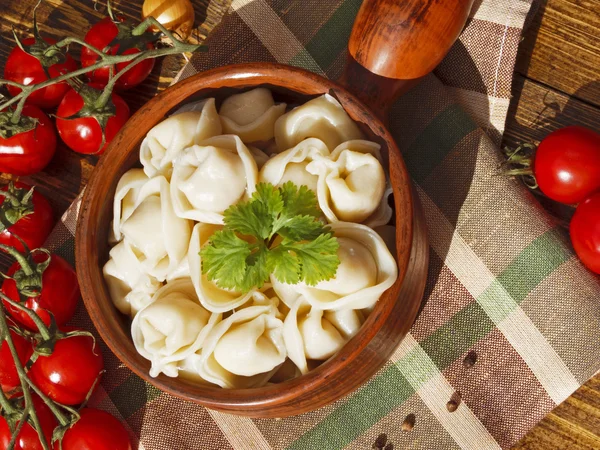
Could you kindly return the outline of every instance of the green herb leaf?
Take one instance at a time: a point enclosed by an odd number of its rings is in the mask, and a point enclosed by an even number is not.
[[[268,252],[268,264],[270,271],[281,282],[291,284],[297,284],[300,280],[301,266],[300,261],[293,252],[280,245]]]
[[[318,206],[317,200],[314,192],[304,185],[300,186],[299,188],[292,182],[288,180],[280,189],[284,206],[284,210],[287,216],[308,215],[318,219],[322,214]]]
[[[237,237],[233,231],[224,229],[213,234],[209,240],[208,244],[203,247],[200,252],[202,263],[202,271],[207,275],[208,279],[215,282],[222,288],[236,290],[243,286],[246,275],[246,260],[252,252],[251,244]]]
[[[321,281],[327,280],[334,277],[340,262],[336,252],[339,248],[339,244],[336,238],[330,233],[322,234],[312,241],[298,242],[289,242],[283,241],[281,245],[283,251],[292,252],[298,260],[301,268],[300,275],[300,279],[308,285],[314,286]],[[283,281],[277,275],[278,281]]]
[[[220,287],[245,292],[257,287],[262,287],[272,273],[281,282],[293,284],[303,281],[311,286],[335,276],[339,261],[337,253],[339,245],[331,230],[319,219],[322,214],[318,207],[315,194],[305,186],[298,187],[291,182],[287,182],[280,188],[261,182],[250,200],[232,206],[224,212],[225,229],[215,233],[201,251],[203,273]]]

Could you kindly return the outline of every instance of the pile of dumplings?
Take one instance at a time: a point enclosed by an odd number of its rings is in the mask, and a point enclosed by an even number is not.
[[[393,244],[395,229],[389,225],[393,212],[389,205],[390,185],[379,144],[364,139],[364,135],[336,99],[326,93],[292,109],[283,103],[276,103],[269,89],[260,88],[227,97],[218,109],[214,98],[187,104],[150,130],[140,147],[141,168],[129,169],[117,184],[109,243],[112,247],[103,271],[112,300],[119,311],[132,318],[131,333],[137,352],[151,362],[150,375],[180,376],[225,388],[250,388],[283,381],[304,374],[335,354],[359,330],[378,299],[398,278],[397,264],[386,242]],[[335,277],[313,286],[283,284],[273,277],[263,288],[241,293],[223,289],[203,275],[200,251],[214,232],[223,228],[223,212],[230,206],[249,199],[260,181],[279,186],[288,181],[313,189],[324,218],[338,239],[340,264]]]

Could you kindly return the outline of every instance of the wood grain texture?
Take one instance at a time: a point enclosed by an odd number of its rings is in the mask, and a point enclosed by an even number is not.
[[[549,128],[580,122],[598,125],[600,98],[600,86],[598,70],[600,66],[600,26],[599,22],[600,0],[541,0],[541,5],[530,26],[520,47],[517,68],[518,75],[513,90],[514,99],[511,104],[504,143],[512,145],[524,141],[539,141]],[[596,376],[558,407],[527,435],[515,448],[541,450],[600,448],[600,427],[598,423],[600,388],[600,376]],[[30,178],[51,201],[58,218],[89,178],[94,162],[93,158],[84,159],[64,148],[60,148],[55,160],[45,172]],[[46,0],[40,11],[40,19],[45,22],[50,19],[42,29],[55,36],[58,29],[81,34],[89,27],[89,21],[102,15],[93,11],[91,0]],[[4,20],[0,24],[0,67],[14,44],[10,31],[11,24],[24,31],[29,25],[35,0],[0,0]],[[205,34],[218,24],[221,17],[229,8],[230,0],[194,0],[197,24],[204,19],[200,34]],[[159,89],[168,84],[185,62],[183,58],[172,58],[157,65],[151,79],[151,85]],[[141,89],[126,100],[139,105],[155,93],[150,90]],[[140,8],[141,0],[127,2],[120,0],[119,5],[126,3],[125,10],[135,17]],[[539,115],[546,125],[540,126],[534,122]],[[52,8],[61,4],[60,12],[53,12]],[[2,266],[6,268],[6,260],[1,260]]]
[[[350,53],[358,63],[373,73],[385,77],[404,80],[420,78],[431,72],[440,62],[457,39],[466,22],[473,0],[407,0],[400,2],[396,0],[364,0],[356,17],[348,45]]]
[[[516,71],[531,79],[596,106],[600,106],[600,85],[598,81],[600,74],[600,0],[540,0],[540,10],[531,22],[531,26],[520,47]]]
[[[76,237],[76,257],[79,282],[87,311],[103,339],[120,360],[138,375],[158,388],[177,396],[221,411],[253,417],[285,417],[304,413],[326,405],[357,389],[381,368],[398,346],[411,327],[421,304],[427,276],[429,249],[424,218],[416,199],[405,164],[393,138],[373,112],[365,108],[358,99],[336,83],[304,70],[278,64],[258,63],[232,65],[199,73],[176,84],[144,105],[127,123],[114,139],[89,180],[81,206]],[[275,100],[298,104],[325,93],[332,93],[369,139],[381,144],[383,152],[389,155],[390,178],[393,186],[396,215],[396,255],[399,277],[380,298],[366,321],[355,336],[334,356],[317,368],[298,378],[254,389],[224,389],[200,384],[180,377],[172,378],[162,374],[155,378],[149,376],[150,362],[137,352],[130,337],[130,326],[113,304],[101,270],[108,258],[108,235],[113,213],[112,199],[118,182],[123,173],[139,163],[139,145],[149,130],[180,104],[193,98],[215,97],[218,103],[233,93],[257,86],[268,86],[274,93]]]

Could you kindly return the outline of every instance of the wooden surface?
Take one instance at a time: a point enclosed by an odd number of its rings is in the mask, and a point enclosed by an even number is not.
[[[311,72],[279,64],[259,63],[218,68],[198,74],[174,85],[170,90],[146,103],[127,123],[95,170],[86,188],[76,235],[76,253],[77,269],[84,303],[102,338],[116,355],[139,376],[160,389],[182,398],[222,411],[254,417],[285,417],[306,412],[331,403],[361,386],[383,366],[409,331],[420,307],[427,277],[429,247],[426,235],[426,225],[418,204],[413,203],[412,183],[393,139],[379,120],[363,107],[355,97],[339,86]],[[396,215],[396,243],[399,277],[378,301],[368,319],[355,336],[332,358],[307,374],[284,382],[253,389],[224,389],[204,385],[179,377],[168,377],[162,374],[155,379],[149,375],[150,362],[137,352],[129,336],[129,327],[115,307],[103,280],[102,267],[108,257],[108,232],[112,215],[112,198],[121,175],[138,162],[139,145],[150,129],[164,118],[166,113],[200,91],[222,101],[223,89],[232,88],[271,85],[277,93],[274,100],[300,104],[312,97],[332,92],[353,120],[365,126],[364,132],[388,150],[390,157],[390,171],[396,208],[415,212]]]
[[[598,128],[600,121],[600,0],[541,0],[539,9],[525,34],[520,50],[504,144],[512,146],[524,141],[537,142],[551,130],[570,124],[581,124]],[[521,449],[587,449],[600,448],[600,375],[588,382],[544,419],[540,424],[527,434],[516,448]],[[31,179],[51,201],[58,215],[63,212],[89,178],[94,162],[93,157],[82,158],[62,147],[46,172]],[[47,24],[41,29],[58,38],[59,29],[72,34],[82,35],[89,26],[89,21],[103,14],[94,11],[92,1],[70,0],[48,0],[40,10],[39,19]],[[14,44],[10,32],[11,25],[22,31],[29,25],[35,0],[0,0],[4,20],[0,24],[0,60],[2,65]],[[197,24],[203,22],[200,30],[203,35],[215,27],[226,10],[228,0],[195,0]],[[173,75],[184,62],[181,58],[170,58],[159,63],[149,83],[159,89],[167,85]],[[127,95],[128,103],[137,108],[154,94],[146,88],[133,91]],[[117,7],[128,15],[137,16],[141,1],[128,2],[121,0]],[[52,8],[60,5],[59,11]]]

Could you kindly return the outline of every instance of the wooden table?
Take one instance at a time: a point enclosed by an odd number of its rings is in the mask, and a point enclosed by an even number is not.
[[[579,124],[598,129],[600,122],[600,0],[541,0],[537,13],[533,15],[520,49],[513,89],[513,95],[503,145],[514,146],[521,142],[537,142],[552,130],[571,124]],[[524,437],[515,449],[600,449],[600,374],[584,385]],[[25,180],[38,186],[39,190],[50,199],[57,214],[62,214],[88,180],[96,160],[94,156],[82,157],[62,146],[46,170]],[[57,38],[62,34],[83,36],[90,23],[103,16],[103,6],[94,11],[93,1],[69,0],[48,0],[42,6],[38,15],[42,31]],[[14,44],[10,30],[11,25],[21,32],[31,25],[32,10],[37,0],[0,0],[0,6],[4,18],[0,26],[0,59],[2,66]],[[129,92],[124,96],[133,109],[137,109],[158,91],[165,88],[184,63],[183,57],[169,57],[157,63],[153,74],[143,87]],[[195,0],[196,23],[204,22],[199,28],[197,39],[202,38],[216,26],[228,8],[229,0]],[[116,1],[117,8],[127,16],[138,18],[142,0],[128,1]],[[0,258],[1,265],[6,266],[7,261]]]

